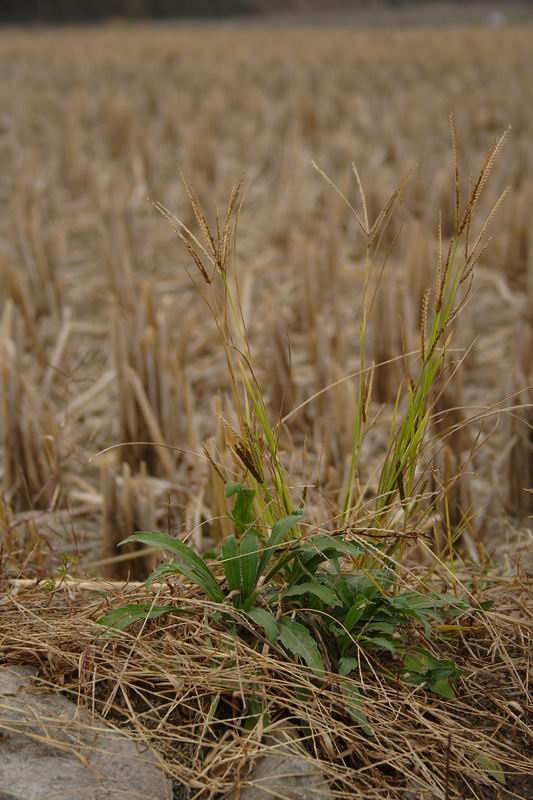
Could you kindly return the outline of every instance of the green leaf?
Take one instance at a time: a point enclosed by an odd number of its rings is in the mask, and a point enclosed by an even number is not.
[[[241,557],[240,561],[241,569],[241,593],[244,601],[248,599],[253,592],[256,586],[258,577],[259,553],[259,540],[255,533],[249,531],[244,536],[240,544],[240,553]]]
[[[146,581],[147,585],[151,585],[162,576],[173,574],[178,574],[182,575],[201,588],[211,600],[218,603],[222,603],[225,597],[214,577],[212,581],[205,578],[204,574],[199,574],[195,569],[188,564],[175,561],[162,565],[153,572]]]
[[[266,586],[271,583],[273,577],[277,574],[293,560],[297,558],[299,554],[299,548],[292,549],[283,556],[278,559],[278,560],[264,577],[263,584]],[[261,560],[258,575],[265,575],[261,567],[262,562]]]
[[[201,557],[196,554],[189,546],[177,539],[165,533],[156,531],[147,532],[145,531],[139,531],[125,539],[118,544],[121,546],[127,543],[138,542],[157,547],[169,552],[182,558],[194,565],[199,571],[205,573],[208,577],[213,575]]]
[[[415,673],[410,673],[406,672],[401,674],[402,679],[408,683],[412,685],[418,686],[427,683],[426,676]]]
[[[183,610],[173,605],[157,606],[153,606],[150,604],[132,604],[116,609],[101,617],[97,620],[97,624],[101,625],[114,630],[122,631],[132,624],[140,620],[155,619],[163,615],[173,612],[179,613]]]
[[[349,610],[344,620],[344,626],[350,633],[361,617],[369,604],[368,598],[362,597],[355,601]]]
[[[408,674],[403,676],[407,682],[418,685],[424,682],[431,691],[447,699],[455,699],[455,694],[449,679],[464,674],[451,660],[439,659],[434,658],[429,651],[422,648],[415,648],[406,652],[403,661]]]
[[[258,607],[254,607],[247,612],[247,615],[257,624],[264,629],[268,641],[273,645],[275,645],[278,639],[279,634],[277,622],[271,612],[263,608]]]
[[[256,518],[252,508],[256,493],[255,490],[238,483],[232,482],[226,484],[225,491],[226,498],[236,496],[232,510],[231,517],[235,524],[237,531],[242,535],[246,533],[256,523]]]
[[[314,574],[319,564],[326,560],[332,562],[344,555],[355,557],[359,557],[363,554],[363,550],[357,545],[345,541],[340,537],[335,537],[325,534],[311,538],[304,548],[304,557],[302,560],[308,573]]]
[[[365,712],[363,698],[359,688],[355,685],[353,681],[344,679],[341,683],[341,690],[345,704],[346,711],[349,715],[361,728],[368,736],[372,736],[373,732]]]
[[[496,760],[484,755],[475,755],[473,760],[482,770],[486,772],[502,785],[506,786],[506,778],[502,767]]]
[[[241,587],[241,576],[240,561],[238,551],[236,538],[234,534],[227,536],[222,545],[221,554],[225,577],[230,591],[238,591]]]
[[[466,603],[451,595],[446,595],[435,592],[425,594],[416,592],[404,592],[391,598],[389,602],[394,607],[413,614],[419,613],[435,617],[441,619],[445,616],[457,616],[469,610],[470,606]]]
[[[316,642],[311,635],[306,627],[283,615],[279,620],[279,636],[282,643],[292,654],[299,657],[317,674],[323,674],[324,670],[324,665]]]
[[[360,598],[364,596],[369,600],[378,600],[383,604],[387,603],[387,599],[380,592],[376,585],[377,584],[385,591],[389,588],[391,581],[388,573],[383,570],[370,572],[376,583],[373,583],[370,578],[365,575],[354,574],[345,576],[337,582],[335,587],[337,590],[337,584],[342,584],[343,590],[343,598],[346,605],[353,603]]]
[[[429,680],[428,683],[429,688],[435,693],[447,699],[455,699],[455,693],[449,681],[449,678],[440,678],[437,680]]]
[[[314,537],[308,541],[308,547],[315,552],[320,552],[324,554],[334,550],[337,555],[348,555],[358,557],[362,555],[364,551],[359,545],[346,541],[340,536],[332,536],[327,534],[323,534]]]
[[[389,652],[393,655],[396,655],[400,643],[392,639],[382,636],[372,636],[374,637],[361,636],[357,641],[372,647],[385,650]]]
[[[432,669],[436,667],[438,662],[433,658],[429,652],[421,648],[417,648],[407,652],[404,658],[404,665],[407,670],[421,675],[425,675]]]
[[[357,658],[351,657],[344,657],[339,660],[339,670],[338,668],[339,675],[345,677],[358,668],[359,662]]]
[[[144,584],[148,587],[170,575],[183,574],[176,569],[176,562],[172,561],[172,562],[162,564],[153,571],[148,577]]]
[[[120,545],[132,542],[138,542],[159,547],[176,555],[184,562],[180,565],[177,561],[172,563],[173,571],[179,572],[201,587],[214,602],[223,602],[224,596],[215,577],[202,558],[195,553],[191,548],[179,540],[161,532],[143,532],[136,533],[122,541]]]
[[[431,673],[433,677],[438,678],[440,677],[459,676],[463,674],[463,670],[459,669],[452,660],[434,658],[431,653],[423,648],[413,648],[406,652],[404,659],[404,663],[407,670],[411,672],[416,672],[420,674],[426,674]]]
[[[383,634],[386,636],[391,636],[395,633],[396,627],[396,623],[387,621],[378,621],[376,622],[370,622],[369,624],[365,625],[364,632],[367,636],[370,633],[378,633]]]
[[[487,600],[479,602],[479,606],[483,611],[487,611],[491,609],[494,604],[495,600]]]
[[[230,498],[243,491],[249,491],[248,487],[238,482],[230,481],[225,484],[224,493],[226,498]]]
[[[276,522],[273,526],[259,565],[259,574],[262,575],[264,571],[275,551],[295,525],[299,523],[304,513],[304,509],[298,509],[290,515]]]
[[[340,605],[339,598],[333,590],[317,581],[309,581],[304,583],[295,585],[290,587],[283,592],[283,597],[291,597],[304,595],[308,593],[317,597],[328,605],[332,605],[336,606]]]

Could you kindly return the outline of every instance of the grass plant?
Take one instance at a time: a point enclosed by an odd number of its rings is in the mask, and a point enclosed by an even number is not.
[[[191,277],[209,307],[219,333],[239,426],[232,451],[236,469],[245,483],[226,481],[225,496],[234,499],[230,516],[235,530],[222,540],[219,556],[225,582],[221,585],[213,568],[189,545],[161,531],[138,531],[121,542],[161,548],[173,557],[150,574],[147,585],[164,582],[179,574],[198,586],[215,605],[214,615],[226,620],[230,634],[249,636],[250,621],[260,630],[256,646],[282,647],[319,677],[332,670],[342,678],[367,669],[367,651],[386,654],[400,663],[397,677],[453,700],[455,696],[450,679],[464,674],[451,659],[438,657],[419,642],[421,633],[428,641],[434,632],[460,630],[473,612],[486,610],[477,598],[472,606],[463,587],[454,583],[454,594],[439,593],[427,586],[402,591],[398,573],[406,547],[405,543],[415,515],[417,526],[434,513],[441,496],[419,491],[426,434],[458,318],[471,290],[474,268],[485,245],[484,237],[503,198],[502,194],[471,245],[474,212],[504,142],[506,133],[493,144],[462,208],[455,125],[451,117],[455,180],[455,227],[443,261],[442,233],[439,229],[439,255],[431,320],[429,316],[429,292],[425,295],[421,312],[421,340],[417,375],[399,388],[367,538],[356,534],[365,527],[352,508],[374,366],[368,371],[365,358],[371,270],[386,226],[404,189],[405,180],[396,188],[371,227],[364,192],[354,167],[364,216],[352,210],[367,241],[359,335],[360,366],[354,418],[353,449],[342,517],[343,527],[330,533],[303,529],[304,507],[295,508],[288,479],[278,456],[279,425],[270,423],[266,400],[258,381],[241,305],[238,281],[231,268],[230,255],[239,215],[243,179],[233,189],[224,220],[216,214],[216,229],[212,231],[197,194],[181,175],[203,241],[184,223],[159,206],[189,253],[198,273]],[[131,604],[108,613],[98,621],[110,629],[121,630],[133,623],[180,611],[174,606]],[[346,683],[346,711],[372,736],[360,692]],[[445,525],[451,566],[454,560],[454,539],[461,533],[452,529],[444,491]],[[235,610],[249,618],[244,626],[235,623]],[[378,669],[392,675],[385,661]],[[212,468],[222,471],[212,458]]]

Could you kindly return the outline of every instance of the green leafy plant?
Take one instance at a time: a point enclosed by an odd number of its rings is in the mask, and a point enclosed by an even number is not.
[[[455,695],[449,679],[464,674],[452,661],[433,658],[431,653],[424,649],[419,647],[406,652],[403,662],[406,671],[401,678],[414,685],[427,685],[433,692],[449,699],[453,699]]]
[[[172,556],[172,560],[159,566],[148,578],[148,585],[180,575],[199,587],[216,606],[212,612],[222,615],[236,635],[248,635],[251,627],[255,632],[258,647],[264,640],[302,662],[318,677],[323,677],[326,670],[322,653],[327,653],[332,669],[345,679],[362,668],[361,651],[369,658],[380,652],[398,659],[402,669],[386,666],[382,658],[376,667],[412,684],[423,686],[448,699],[454,696],[450,680],[463,674],[452,662],[436,659],[427,649],[410,646],[410,634],[418,632],[428,639],[432,634],[433,628],[467,612],[470,605],[452,596],[431,592],[398,591],[393,570],[384,566],[369,570],[365,568],[366,550],[343,534],[320,534],[289,539],[290,532],[301,522],[304,512],[300,509],[275,523],[267,534],[260,530],[253,509],[256,491],[242,484],[228,483],[225,494],[234,501],[231,516],[236,530],[223,541],[220,553],[223,579],[217,578],[216,562],[210,566],[186,544],[162,532],[136,532],[122,543],[137,542],[160,547]],[[154,619],[166,613],[181,613],[177,606],[141,604],[117,609],[99,619],[99,624],[120,631],[142,619]],[[342,680],[341,687],[347,713],[365,729],[370,729],[363,710],[364,698],[352,681]],[[235,611],[240,613],[240,622],[235,626]]]

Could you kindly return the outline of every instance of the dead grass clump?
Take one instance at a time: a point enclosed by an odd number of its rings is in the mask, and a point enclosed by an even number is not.
[[[5,501],[15,510],[53,508],[59,503],[61,460],[60,446],[61,432],[53,411],[31,378],[21,367],[24,357],[24,326],[13,304],[6,303],[0,323],[0,383],[3,462],[2,467],[2,488]]]
[[[509,441],[506,449],[508,486],[506,501],[508,511],[519,516],[533,513],[533,495],[530,491],[533,487],[533,392],[530,386],[517,392],[516,396],[517,406],[508,422]]]
[[[533,783],[531,759],[532,721],[528,687],[528,673],[532,631],[530,579],[519,577],[470,573],[464,575],[473,587],[483,584],[483,600],[494,600],[492,611],[467,621],[454,632],[437,634],[433,647],[457,661],[465,672],[455,700],[440,699],[421,688],[407,687],[394,676],[394,663],[375,663],[371,653],[350,685],[364,692],[364,707],[372,733],[366,732],[346,715],[346,702],[335,674],[316,679],[308,670],[286,661],[276,649],[265,645],[260,654],[245,638],[234,638],[213,622],[207,623],[206,612],[215,609],[180,582],[171,589],[160,586],[150,591],[97,583],[80,588],[68,579],[55,587],[22,582],[4,596],[0,645],[4,662],[38,664],[42,689],[59,687],[80,704],[98,712],[158,753],[169,775],[190,787],[197,800],[218,797],[253,779],[249,767],[264,750],[263,734],[281,723],[290,725],[308,758],[314,761],[339,798],[436,798],[484,797],[521,798],[529,796]],[[140,623],[133,633],[104,636],[94,621],[109,605],[126,604],[129,600],[178,604],[183,610],[162,621]],[[266,715],[251,729],[247,724],[254,712],[253,697],[260,697]],[[91,589],[108,591],[106,600],[86,595]],[[435,580],[448,583],[445,573]]]
[[[156,565],[156,555],[134,545],[129,545],[118,556],[116,546],[130,534],[132,530],[152,530],[157,528],[158,520],[156,509],[156,492],[151,491],[145,468],[137,475],[132,475],[129,464],[123,464],[121,474],[117,476],[111,468],[101,468],[102,486],[101,491],[103,503],[102,518],[102,549],[103,573],[109,577],[131,579],[144,578]],[[134,552],[136,557],[131,557]]]
[[[182,449],[198,449],[195,420],[193,414],[194,402],[189,378],[184,371],[182,355],[170,338],[168,320],[169,308],[156,310],[149,285],[144,285],[142,296],[134,314],[122,311],[115,303],[112,307],[113,355],[117,384],[120,414],[119,441],[130,446],[124,448],[123,457],[135,470],[144,462],[150,475],[162,475],[172,481],[176,475],[177,453],[165,447],[153,447],[150,442],[160,445],[178,443]],[[181,343],[186,339],[187,331],[183,330]]]

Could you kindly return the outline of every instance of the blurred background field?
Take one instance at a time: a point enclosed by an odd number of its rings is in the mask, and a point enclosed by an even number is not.
[[[97,28],[0,29],[0,349],[1,441],[0,541],[6,568],[13,575],[40,576],[65,567],[78,574],[145,577],[148,566],[143,559],[117,559],[116,543],[134,530],[158,528],[189,532],[200,549],[209,549],[225,531],[223,484],[203,454],[204,443],[228,462],[235,422],[228,402],[225,363],[210,316],[186,273],[190,263],[169,223],[152,206],[158,201],[194,228],[194,221],[178,171],[178,163],[208,209],[224,208],[235,180],[245,171],[248,185],[235,246],[242,300],[256,366],[274,420],[290,412],[325,387],[337,384],[293,414],[283,427],[280,443],[296,503],[305,491],[309,517],[323,524],[338,514],[350,458],[354,382],[344,379],[358,368],[357,330],[365,244],[348,209],[312,164],[313,159],[354,203],[358,197],[350,162],[357,163],[373,219],[399,180],[416,166],[384,243],[390,251],[370,324],[369,359],[381,363],[418,349],[422,299],[435,274],[439,209],[445,238],[453,231],[454,191],[448,117],[455,113],[464,175],[478,172],[485,149],[511,124],[511,135],[482,204],[487,214],[502,189],[512,187],[497,220],[454,342],[454,359],[465,361],[441,398],[431,429],[433,454],[427,466],[431,481],[463,473],[448,495],[454,524],[461,525],[464,553],[479,562],[495,556],[509,558],[529,540],[533,477],[531,390],[533,379],[533,264],[532,239],[533,29],[524,23],[526,5],[464,4],[462,24],[428,26],[428,22],[456,21],[457,7],[363,9],[363,17],[330,15],[320,26],[311,5],[289,20],[246,17],[245,24],[116,22]],[[362,465],[371,495],[375,467],[385,454],[387,430],[398,385],[413,364],[408,357],[375,370],[371,412],[376,421],[365,442]],[[133,444],[94,456],[114,444],[164,442],[182,451]],[[370,25],[365,23],[400,21],[399,14],[424,26]]]

